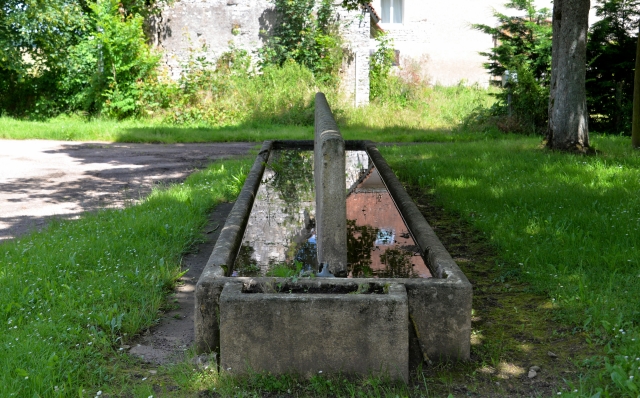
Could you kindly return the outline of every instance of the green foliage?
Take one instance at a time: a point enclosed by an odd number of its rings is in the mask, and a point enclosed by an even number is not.
[[[117,348],[141,330],[155,324],[161,304],[180,271],[180,256],[198,240],[212,206],[223,201],[233,200],[240,190],[250,160],[237,160],[214,165],[191,176],[182,184],[155,191],[138,205],[119,210],[103,210],[72,221],[54,222],[44,230],[0,245],[0,370],[0,397],[41,397],[79,396],[84,388],[93,397],[96,391],[115,388],[115,371],[128,361]]]
[[[376,49],[370,59],[369,82],[370,80],[370,100],[374,100],[380,98],[387,98],[390,96],[384,94],[388,93],[389,82],[388,81],[395,57],[394,51],[392,47],[394,41],[382,32],[375,37],[377,44]]]
[[[499,20],[499,27],[494,27],[475,23],[474,28],[493,36],[500,43],[490,52],[479,53],[489,58],[490,62],[484,65],[492,76],[499,77],[508,72],[518,77],[509,81],[505,89],[497,94],[498,100],[490,111],[480,110],[480,119],[491,119],[502,131],[543,135],[547,126],[552,34],[551,13],[547,8],[536,9],[533,0],[513,0],[504,6],[519,11],[524,11],[524,16],[511,16],[494,12],[494,16]]]
[[[44,1],[32,0],[6,0],[0,6],[0,110],[10,114],[41,113],[46,115],[59,111],[59,105],[55,104],[58,78],[69,56],[69,51],[87,32],[89,19],[77,2],[61,0]]]
[[[354,10],[359,9],[363,6],[368,4],[371,2],[368,0],[342,0],[341,5],[343,7],[346,9],[350,10]]]
[[[318,83],[309,69],[291,60],[281,66],[265,65],[260,74],[252,73],[250,57],[245,50],[232,49],[220,57],[215,70],[203,55],[194,54],[183,68],[183,73],[177,83],[166,76],[159,79],[152,77],[146,80],[140,88],[141,94],[140,106],[146,114],[159,119],[168,124],[186,125],[227,126],[245,123],[257,126],[266,124],[293,125],[313,125],[313,99]]]
[[[474,28],[492,36],[497,40],[498,44],[491,52],[480,52],[491,61],[484,66],[492,76],[501,76],[508,70],[516,70],[523,67],[527,68],[537,81],[548,81],[551,63],[551,48],[552,36],[551,13],[548,8],[536,9],[533,0],[513,0],[505,4],[505,7],[524,12],[524,16],[510,16],[494,11],[494,16],[499,20],[498,28],[481,24],[473,24]]]
[[[580,392],[577,396],[592,396],[601,390],[601,397],[637,396],[636,389],[640,388],[640,350],[640,313],[637,303],[640,298],[640,252],[638,246],[640,199],[637,194],[640,189],[638,174],[640,155],[629,146],[627,137],[592,137],[599,154],[590,157],[553,153],[539,148],[540,141],[538,137],[525,138],[513,136],[505,140],[449,145],[416,145],[405,147],[385,147],[380,150],[403,182],[417,185],[435,194],[438,206],[472,224],[497,250],[499,257],[496,265],[506,274],[527,283],[534,292],[548,295],[556,318],[575,333],[584,331],[589,344],[606,353],[609,365],[605,366],[603,356],[597,357],[594,364],[582,364]]]
[[[590,126],[604,132],[630,135],[631,129],[635,59],[638,25],[640,18],[640,0],[599,0],[596,6],[597,14],[601,19],[592,25],[590,31],[589,40],[587,44],[587,79],[588,107],[590,114]]]
[[[37,118],[50,116],[67,111],[102,112],[106,115],[121,118],[135,114],[138,110],[137,100],[140,94],[138,82],[148,77],[157,65],[158,56],[151,53],[143,32],[143,18],[137,11],[152,9],[151,3],[140,1],[127,1],[128,9],[116,0],[99,0],[95,2],[71,1],[29,2],[23,7],[21,2],[7,4],[0,20],[0,30],[8,34],[0,36],[0,58],[7,60],[0,65],[0,108],[14,115],[26,115]]]
[[[118,0],[99,0],[92,8],[97,27],[97,32],[93,45],[98,57],[98,73],[94,75],[91,84],[90,95],[85,100],[85,108],[89,104],[89,109],[103,110],[106,115],[120,119],[135,114],[138,109],[138,99],[140,92],[138,83],[149,76],[157,65],[160,56],[152,54],[146,42],[143,30],[143,19],[141,15],[126,16],[120,10]]]
[[[343,56],[342,43],[338,31],[338,23],[335,17],[331,0],[321,0],[316,17],[313,12],[317,0],[275,0],[275,9],[279,17],[272,36],[268,40],[267,44],[259,50],[262,66],[271,65],[282,66],[287,60],[292,60],[309,68],[320,83],[336,84],[338,71],[341,65]]]
[[[464,122],[468,128],[473,124],[479,125],[486,124],[495,124],[497,128],[504,132],[532,135],[544,135],[547,127],[548,115],[549,87],[541,84],[534,77],[532,72],[526,67],[521,67],[515,70],[517,74],[517,83],[513,83],[495,94],[497,100],[490,109],[480,107]]]

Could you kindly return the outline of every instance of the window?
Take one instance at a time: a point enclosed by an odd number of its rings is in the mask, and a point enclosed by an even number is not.
[[[381,0],[381,5],[382,23],[397,23],[399,24],[403,22],[403,0]]]

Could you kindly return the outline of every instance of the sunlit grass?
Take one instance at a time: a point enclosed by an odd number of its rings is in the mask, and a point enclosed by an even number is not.
[[[494,101],[489,90],[461,85],[453,87],[424,87],[416,90],[420,96],[404,104],[377,101],[365,107],[354,108],[343,100],[331,104],[345,139],[366,140],[381,142],[434,142],[473,141],[499,135],[496,129],[483,132],[467,130],[459,124],[476,108],[490,105]],[[159,119],[134,119],[119,121],[98,118],[88,119],[75,115],[64,115],[45,121],[31,121],[0,117],[0,139],[41,139],[79,141],[137,142],[152,143],[221,142],[258,142],[277,139],[300,140],[313,139],[313,126],[277,124],[277,118],[266,122],[259,120],[213,125],[200,121],[180,125],[167,123]]]
[[[640,192],[640,152],[632,150],[627,138],[594,136],[593,141],[599,153],[595,157],[556,153],[540,149],[540,138],[524,138],[444,145],[418,145],[407,147],[382,148],[383,153],[401,179],[434,193],[440,205],[468,220],[491,241],[498,251],[504,274],[528,282],[535,291],[549,295],[561,321],[577,330],[588,330],[592,343],[609,347],[608,365],[602,358],[594,358],[596,371],[589,374],[585,388],[594,393],[599,389],[611,396],[636,395],[640,387],[640,327]]]
[[[211,208],[219,202],[234,199],[243,183],[249,162],[242,160],[216,164],[191,176],[182,184],[156,190],[140,204],[120,210],[111,209],[85,215],[80,220],[55,222],[42,231],[0,245],[0,396],[79,396],[84,388],[89,396],[99,390],[107,390],[114,380],[120,345],[134,334],[154,323],[166,293],[180,273],[180,256],[197,241]]]

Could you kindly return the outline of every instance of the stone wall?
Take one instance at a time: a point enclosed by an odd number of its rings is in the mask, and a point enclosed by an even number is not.
[[[471,24],[480,23],[492,26],[497,23],[492,11],[509,12],[502,6],[507,0],[403,0],[403,23],[378,24],[394,39],[394,47],[399,51],[402,68],[406,71],[419,69],[422,76],[431,84],[454,85],[464,80],[467,84],[477,83],[487,87],[490,77],[482,65],[487,60],[477,52],[490,50],[494,44],[490,36],[471,28]],[[251,52],[262,46],[276,23],[276,15],[271,0],[178,0],[163,9],[161,15],[149,21],[149,30],[153,43],[163,50],[165,63],[172,77],[177,78],[190,57],[204,56],[212,63],[232,45]],[[376,43],[370,36],[370,16],[360,11],[348,11],[337,7],[346,49],[346,56],[342,71],[342,86],[345,93],[355,106],[367,104],[369,97],[369,53],[375,49]],[[371,3],[379,16],[382,12],[381,0],[375,0]],[[551,6],[546,0],[536,0],[536,7]],[[590,24],[596,20],[592,8]]]
[[[276,17],[272,2],[268,0],[180,0],[164,7],[160,15],[150,20],[149,29],[152,42],[163,50],[163,60],[173,78],[178,78],[182,69],[182,65],[186,64],[190,57],[205,56],[208,61],[213,62],[222,54],[230,49],[230,45],[251,52],[261,47],[272,30]]]
[[[163,60],[172,78],[177,79],[189,60],[201,56],[213,63],[225,52],[232,47],[246,50],[250,53],[263,46],[271,33],[277,17],[273,4],[270,0],[178,0],[164,8],[159,16],[151,18],[149,22],[149,33],[153,43],[163,51]],[[347,11],[338,7],[338,16],[345,43],[347,55],[341,73],[345,94],[357,105],[367,104],[369,99],[369,20],[368,15],[358,11]]]

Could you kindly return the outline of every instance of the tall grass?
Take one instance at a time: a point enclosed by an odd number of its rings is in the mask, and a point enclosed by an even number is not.
[[[591,343],[606,347],[606,358],[596,357],[584,364],[586,375],[583,386],[576,386],[580,395],[600,393],[604,396],[636,396],[640,390],[640,255],[638,236],[640,232],[640,153],[631,149],[628,139],[596,136],[592,138],[598,151],[597,155],[589,157],[550,152],[539,148],[539,138],[511,138],[505,140],[446,145],[422,145],[381,149],[401,179],[434,193],[442,206],[473,223],[498,249],[505,278],[516,277],[529,283],[534,290],[549,295],[561,321],[578,331],[583,330],[589,332]]]
[[[0,245],[0,397],[51,396],[82,396],[82,389],[92,394],[109,386],[114,376],[113,369],[117,363],[118,347],[134,334],[154,323],[165,295],[179,274],[180,256],[197,241],[209,211],[217,203],[234,198],[241,188],[248,165],[247,161],[227,161],[190,176],[183,184],[156,190],[140,204],[120,210],[106,209],[73,221],[55,222],[44,230]]]
[[[369,106],[354,108],[343,106],[345,121],[348,126],[361,126],[374,129],[385,128],[400,128],[449,131],[458,129],[474,110],[490,106],[495,101],[491,94],[494,89],[487,89],[476,86],[468,86],[462,83],[455,86],[431,86],[421,82],[407,82],[396,76],[390,76],[387,80],[388,84],[393,87],[385,96],[372,101]]]
[[[314,95],[317,91],[325,91],[346,139],[367,139],[382,142],[467,141],[496,135],[497,130],[485,129],[479,132],[462,124],[476,109],[485,108],[494,102],[491,90],[462,84],[452,87],[430,86],[420,79],[391,75],[384,82],[385,91],[368,106],[354,108],[351,102],[336,87],[319,84],[308,69],[290,61],[279,67],[265,67],[259,75],[248,69],[248,63],[236,62],[236,67],[212,69],[204,65],[195,65],[176,82],[167,78],[144,83],[140,87],[143,113],[134,118],[118,121],[101,118],[88,119],[78,115],[64,115],[45,121],[18,120],[0,116],[0,139],[47,139],[89,141],[160,142],[164,143],[187,142],[261,141],[269,139],[312,139]]]

